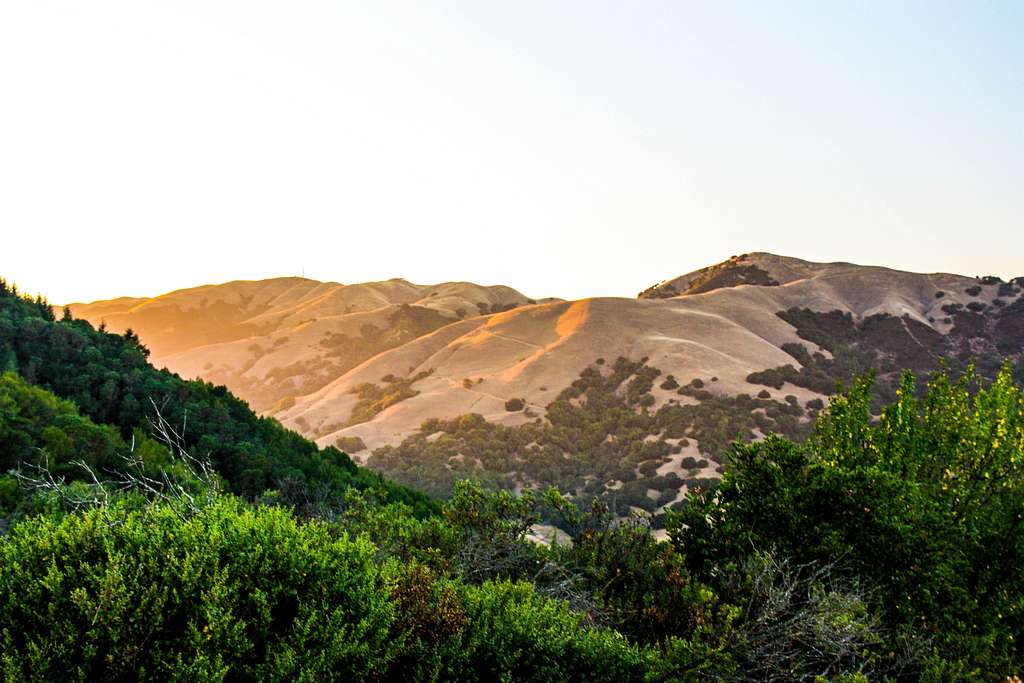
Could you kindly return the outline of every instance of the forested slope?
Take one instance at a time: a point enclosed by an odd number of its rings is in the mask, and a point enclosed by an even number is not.
[[[375,487],[392,499],[408,502],[423,513],[433,508],[429,498],[356,466],[347,455],[333,447],[321,448],[273,420],[255,415],[246,404],[224,388],[198,380],[187,381],[167,371],[154,369],[147,361],[148,352],[134,333],[112,334],[68,315],[57,321],[48,303],[40,297],[33,300],[20,296],[13,287],[0,280],[0,369],[18,374],[22,379],[74,404],[82,415],[98,425],[109,425],[127,442],[138,429],[148,434],[155,405],[168,422],[181,430],[185,446],[197,456],[208,458],[233,493],[251,498],[287,482],[312,487]]]

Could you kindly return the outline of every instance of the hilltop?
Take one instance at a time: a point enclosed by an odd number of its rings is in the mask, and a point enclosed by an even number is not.
[[[123,297],[107,301],[69,304],[73,314],[120,333],[132,329],[144,339],[155,363],[189,377],[199,376],[230,387],[258,410],[267,410],[280,400],[310,392],[381,351],[397,346],[457,320],[537,302],[508,287],[456,282],[420,286],[400,279],[349,285],[291,277],[254,281],[238,281],[179,290],[151,298]]]

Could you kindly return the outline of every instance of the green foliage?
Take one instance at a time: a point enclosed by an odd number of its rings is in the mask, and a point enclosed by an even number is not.
[[[655,472],[669,458],[680,439],[695,438],[703,454],[721,463],[730,444],[738,435],[751,440],[755,429],[802,438],[811,429],[801,407],[784,402],[747,396],[729,397],[707,395],[699,404],[664,403],[654,411],[655,398],[651,392],[660,371],[647,365],[646,360],[633,361],[620,357],[613,363],[591,365],[547,407],[546,420],[509,427],[488,422],[480,415],[470,414],[447,420],[430,419],[398,446],[375,449],[367,464],[396,480],[440,496],[450,496],[458,478],[477,479],[490,488],[511,489],[526,483],[543,489],[551,485],[583,500],[600,495],[621,515],[636,507],[651,512],[673,500],[679,485]],[[648,496],[650,488],[660,493],[658,499]]]
[[[383,387],[370,383],[361,383],[349,392],[356,395],[359,399],[353,408],[349,419],[345,426],[351,426],[370,421],[378,414],[392,405],[417,395],[419,392],[411,387],[414,383],[431,375],[433,370],[421,372],[411,378],[397,378],[389,376],[386,383]]]
[[[1004,357],[1016,361],[1024,359],[1024,301],[1019,299],[1012,304],[992,309],[979,302],[970,302],[966,308],[961,304],[946,304],[941,309],[951,317],[945,321],[953,326],[945,336],[929,326],[907,315],[899,317],[879,313],[855,322],[851,314],[839,311],[823,312],[794,308],[777,313],[781,318],[793,326],[800,337],[830,352],[830,358],[817,351],[811,352],[802,344],[787,343],[781,347],[799,363],[799,368],[790,364],[751,373],[746,381],[780,389],[786,382],[824,394],[830,394],[852,383],[855,378],[872,373],[876,374],[872,407],[877,414],[885,404],[895,400],[901,370],[908,369],[924,375],[944,368],[957,375],[962,374],[973,360],[977,372],[988,380],[995,379]]]
[[[565,604],[539,597],[528,583],[489,582],[465,591],[466,612],[471,626],[460,645],[465,662],[452,678],[463,681],[626,681],[642,679],[646,660],[637,647],[615,632],[582,628],[580,615],[571,613]]]
[[[513,412],[518,412],[523,410],[526,404],[524,400],[520,398],[513,398],[506,401],[504,406],[506,411]]]
[[[3,667],[7,680],[35,679],[86,680],[136,677],[167,680],[223,680],[226,676],[254,680],[292,678],[367,677],[384,671],[391,654],[389,634],[395,611],[386,593],[386,579],[367,541],[333,537],[325,526],[299,525],[284,511],[246,509],[226,499],[186,522],[165,507],[118,515],[113,525],[98,510],[57,520],[45,517],[20,523],[0,543],[0,633],[3,639]]]
[[[5,372],[0,377],[0,472],[18,468],[24,463],[47,463],[56,476],[74,473],[75,468],[70,464],[71,460],[82,460],[94,467],[110,467],[116,464],[117,455],[127,452],[127,447],[118,430],[108,426],[101,427],[81,415],[73,403],[59,399],[49,392],[29,384],[13,372]]]
[[[366,449],[366,446],[362,438],[355,436],[343,436],[335,439],[335,446],[343,452],[348,453],[357,453]]]
[[[487,579],[518,579],[531,576],[538,558],[534,547],[526,538],[526,534],[539,519],[534,496],[530,489],[518,497],[507,491],[488,492],[475,483],[460,481],[451,500],[442,509],[447,526],[454,531],[457,550],[452,557],[457,574],[466,580],[477,582]]]
[[[728,669],[731,607],[720,604],[707,588],[690,577],[679,555],[669,543],[655,540],[644,523],[621,524],[600,502],[583,511],[552,489],[540,498],[528,490],[521,496],[486,491],[477,484],[460,482],[452,499],[445,504],[443,517],[416,520],[400,507],[364,505],[357,499],[339,523],[351,533],[367,533],[383,554],[408,564],[408,574],[420,577],[416,586],[402,586],[400,593],[423,614],[433,614],[426,630],[432,633],[446,632],[459,617],[456,605],[442,606],[444,585],[468,594],[461,586],[479,586],[486,592],[494,585],[533,584],[530,602],[539,607],[548,604],[541,598],[557,598],[575,614],[566,621],[574,630],[597,625],[613,631],[653,655],[644,666],[656,671],[664,650],[674,650],[677,656],[671,667],[677,673]],[[533,524],[546,519],[568,531],[570,542],[545,547],[527,539]],[[539,617],[527,615],[520,618],[530,623]],[[466,628],[474,628],[475,619],[470,619]],[[461,654],[445,654],[457,661]],[[577,679],[581,674],[564,674]]]
[[[372,487],[395,499],[410,502],[420,514],[430,514],[435,508],[426,496],[386,481],[380,476],[357,467],[345,454],[333,447],[323,449],[268,418],[260,418],[225,388],[200,381],[186,381],[165,370],[157,370],[147,363],[148,351],[131,331],[121,336],[94,329],[85,321],[66,318],[58,323],[44,299],[24,300],[5,285],[0,290],[0,357],[26,381],[75,404],[80,414],[98,425],[112,425],[125,441],[138,430],[148,431],[154,401],[171,424],[184,427],[185,446],[197,456],[207,456],[233,492],[252,498],[288,479],[305,481],[308,485]],[[56,426],[69,435],[71,417],[63,416]],[[62,449],[52,433],[49,448]]]
[[[868,581],[879,592],[875,602],[891,635],[908,631],[932,642],[938,667],[954,666],[974,676],[1013,673],[1012,663],[1024,659],[1024,578],[1019,569],[1024,559],[1024,403],[1007,365],[990,387],[973,390],[978,380],[971,372],[954,385],[942,374],[931,380],[924,398],[915,398],[915,379],[908,373],[903,379],[896,399],[875,422],[870,411],[870,381],[860,380],[848,394],[833,400],[806,448],[773,437],[762,444],[735,445],[725,477],[714,494],[696,494],[670,523],[670,535],[698,578],[712,576],[723,567],[737,566],[752,548],[772,548],[799,563],[835,563],[848,575]]]
[[[487,580],[475,586],[455,582],[416,562],[380,561],[379,552],[365,535],[355,538],[318,522],[300,524],[283,509],[250,507],[226,497],[186,520],[161,505],[133,511],[121,506],[58,517],[46,516],[20,522],[0,542],[0,665],[7,680],[98,680],[121,679],[168,680],[595,680],[618,681],[642,680],[652,655],[616,632],[589,628],[565,603],[543,597],[529,583]],[[411,526],[430,523],[401,515]]]
[[[572,542],[570,546],[554,545],[549,556],[570,574],[576,576],[579,587],[593,593],[603,615],[617,630],[640,643],[664,646],[670,638],[703,638],[712,636],[707,627],[717,620],[720,607],[711,591],[690,576],[681,557],[670,544],[657,541],[650,533],[650,529],[636,518],[619,523],[601,501],[595,501],[585,513],[550,491],[547,500],[560,511],[560,525],[569,529]]]
[[[656,540],[640,517],[623,521],[599,499],[583,510],[553,490],[543,496],[490,493],[477,484],[459,484],[441,516],[418,519],[405,504],[381,504],[349,488],[331,523],[297,523],[285,508],[256,510],[226,499],[186,520],[159,506],[20,521],[0,544],[0,620],[8,677],[258,678],[351,676],[412,680],[762,680],[975,679],[1015,674],[1024,622],[1021,579],[1024,464],[1024,400],[1007,367],[990,388],[936,376],[925,396],[916,399],[913,377],[905,377],[896,402],[873,420],[868,380],[832,402],[806,446],[775,437],[759,444],[735,444],[723,483],[715,493],[696,491],[670,523],[671,543]],[[567,531],[570,542],[538,547],[526,538],[534,524],[544,519]]]
[[[21,507],[27,496],[23,489],[19,486],[18,481],[12,475],[2,474],[0,477],[0,534],[5,533],[9,524],[7,517],[16,511]]]
[[[48,391],[31,385],[12,372],[0,374],[0,472],[23,471],[31,475],[36,467],[44,467],[54,479],[73,481],[87,476],[82,464],[103,476],[107,473],[121,470],[129,452],[141,467],[165,471],[177,477],[185,475],[166,448],[149,437],[140,430],[136,430],[129,446],[114,427],[97,425],[80,414],[75,404],[58,398]],[[19,488],[14,478],[7,475],[0,487],[0,517],[20,514],[28,502],[26,492]]]

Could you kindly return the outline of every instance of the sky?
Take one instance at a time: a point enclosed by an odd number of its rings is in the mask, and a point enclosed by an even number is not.
[[[654,283],[744,252],[766,251],[818,261],[847,261],[919,271],[1014,277],[1024,270],[1024,2],[550,2],[387,2],[219,0],[4,0],[0,5],[0,275],[57,303],[154,294],[204,283],[294,275],[348,283],[402,277],[420,284],[456,280],[510,285],[533,297],[631,296]]]

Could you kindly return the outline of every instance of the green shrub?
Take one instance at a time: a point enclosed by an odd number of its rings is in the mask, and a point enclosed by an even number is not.
[[[638,468],[640,473],[646,477],[653,477],[655,474],[660,463],[655,460],[651,460],[640,463]]]
[[[167,508],[155,507],[139,512],[94,510],[57,519],[44,517],[20,522],[0,543],[0,628],[6,679],[100,680],[126,678],[177,680],[366,678],[384,672],[393,653],[388,637],[396,610],[387,593],[384,574],[369,541],[334,536],[321,524],[301,525],[284,510],[246,508],[233,499],[223,499],[186,521]]]
[[[673,375],[668,375],[664,381],[659,385],[661,389],[670,391],[678,389],[680,385]]]
[[[876,420],[870,410],[871,382],[860,380],[848,394],[834,399],[805,447],[773,436],[761,444],[735,445],[722,484],[711,494],[694,494],[666,526],[696,578],[707,580],[720,575],[720,568],[742,562],[753,549],[773,549],[800,565],[835,563],[839,574],[864,582],[871,605],[881,616],[888,659],[898,658],[912,642],[910,660],[890,664],[935,680],[1004,678],[1019,671],[1013,664],[1024,660],[1024,577],[1019,570],[1024,558],[1024,460],[1024,395],[1012,382],[1012,367],[1007,364],[990,387],[977,390],[979,379],[970,372],[954,385],[943,374],[932,379],[923,398],[917,398],[913,375],[905,374],[896,399]]]
[[[616,632],[583,628],[581,615],[570,612],[564,603],[543,598],[527,583],[489,582],[477,587],[469,587],[464,590],[465,608],[469,626],[460,644],[460,660],[452,663],[453,678],[462,681],[619,681],[642,680],[647,661],[638,648]]]
[[[361,383],[348,392],[356,395],[359,399],[354,407],[348,420],[344,426],[352,426],[370,421],[390,406],[419,394],[418,390],[412,388],[413,384],[433,374],[433,368],[407,378],[393,378],[383,387],[370,383]]]
[[[525,400],[518,398],[513,398],[506,401],[504,406],[506,411],[513,412],[517,412],[522,410],[525,406]]]
[[[299,522],[282,508],[250,507],[233,498],[223,498],[187,520],[160,505],[133,511],[122,505],[63,516],[34,518],[18,523],[0,542],[0,662],[6,680],[369,680],[642,680],[652,656],[615,631],[593,629],[563,602],[544,597],[531,584],[489,579],[476,586],[459,583],[420,562],[446,567],[461,556],[467,577],[492,560],[509,570],[508,549],[521,548],[524,574],[534,575],[539,551],[523,537],[534,499],[485,494],[477,487],[463,487],[460,500],[452,502],[446,519],[415,519],[404,505],[373,506],[356,493],[341,527]],[[365,531],[384,544],[379,551],[365,535],[352,539],[343,528]],[[707,601],[706,591],[695,586],[694,598]],[[631,555],[634,571],[647,563]],[[700,613],[679,614],[690,621]],[[662,542],[651,547],[672,550]]]
[[[365,442],[359,436],[343,436],[336,439],[335,444],[336,447],[343,452],[348,453],[356,453],[365,450],[366,448]]]

